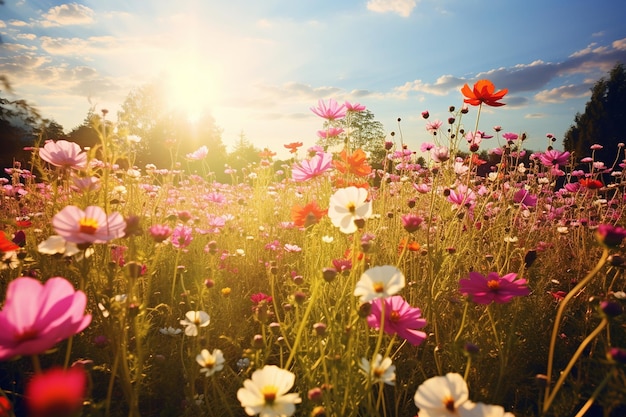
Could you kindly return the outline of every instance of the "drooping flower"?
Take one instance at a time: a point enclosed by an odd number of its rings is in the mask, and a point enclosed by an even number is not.
[[[490,304],[491,302],[502,303],[507,303],[517,296],[527,296],[530,292],[525,279],[517,279],[517,273],[510,273],[500,277],[497,272],[490,272],[486,277],[477,272],[470,272],[468,278],[460,279],[460,292],[471,297],[472,301],[478,304]]]
[[[311,107],[310,110],[317,115],[329,121],[337,120],[344,118],[346,114],[345,105],[339,105],[336,100],[331,98],[328,102],[328,106],[324,101],[320,99],[317,107]]]
[[[25,398],[30,417],[49,417],[72,416],[77,415],[82,408],[84,399],[86,394],[87,380],[87,374],[81,366],[75,366],[68,369],[57,368],[53,368],[42,373],[34,375],[28,382],[25,389]]]
[[[349,156],[344,148],[340,154],[340,160],[334,160],[333,163],[336,169],[342,173],[350,173],[360,177],[366,177],[373,171],[367,160],[367,157],[365,153],[362,149],[357,149]]]
[[[223,353],[220,349],[214,349],[211,353],[206,349],[202,349],[200,354],[197,355],[196,358],[197,363],[201,366],[200,373],[204,373],[206,377],[208,377],[214,374],[223,370],[225,362],[224,358]]]
[[[626,236],[626,229],[619,226],[615,226],[608,224],[600,224],[596,231],[596,235],[599,241],[603,244],[608,247],[613,248],[620,246],[622,242]]]
[[[396,377],[395,371],[396,367],[392,363],[391,358],[387,357],[383,358],[381,354],[376,354],[376,356],[371,363],[367,358],[361,358],[360,369],[370,378],[372,383],[383,383],[391,386],[395,385]]]
[[[122,237],[126,228],[126,222],[120,213],[115,212],[108,216],[102,208],[97,206],[89,206],[84,211],[77,207],[71,205],[65,207],[52,218],[52,225],[58,235],[65,239],[66,241],[78,244],[93,243],[104,243],[116,238]]]
[[[316,201],[312,201],[303,206],[296,204],[292,207],[291,212],[291,216],[295,226],[298,227],[308,227],[314,224],[317,224],[328,211],[319,207]]]
[[[317,154],[310,159],[306,159],[292,165],[292,177],[294,181],[299,182],[305,181],[317,177],[332,168],[332,154],[323,152]]]
[[[149,227],[148,230],[149,233],[155,242],[159,243],[165,241],[172,233],[171,228],[167,225],[160,224],[156,224]]]
[[[198,327],[207,327],[210,323],[210,317],[207,312],[201,311],[188,311],[185,315],[185,319],[179,321],[181,325],[185,326],[185,336],[198,336]]]
[[[412,233],[419,230],[421,223],[423,222],[423,218],[413,213],[409,213],[401,216],[401,220],[404,228],[407,232]]]
[[[203,145],[192,153],[188,153],[186,154],[186,158],[191,161],[195,161],[202,160],[206,158],[208,154],[208,149],[206,145]]]
[[[301,399],[298,393],[287,393],[293,387],[295,380],[295,374],[289,371],[280,368],[274,365],[265,365],[263,368],[255,370],[252,374],[251,379],[244,380],[244,386],[237,391],[237,397],[245,411],[248,415],[253,416],[258,414],[262,417],[287,417],[291,416],[295,413],[296,409],[295,405],[301,403]]]
[[[368,219],[372,214],[372,205],[371,201],[367,201],[368,193],[366,189],[351,186],[346,188],[342,188],[338,190],[331,196],[329,205],[328,214],[334,226],[338,227],[342,233],[349,234],[356,232],[358,227],[354,220]]]
[[[382,266],[376,266],[369,269],[364,272],[357,283],[354,292],[354,296],[360,297],[360,302],[365,303],[378,298],[384,298],[389,297],[397,293],[405,287],[406,282],[404,274],[400,270],[393,266],[387,265]]]
[[[43,284],[34,278],[26,277],[19,277],[9,283],[3,308],[0,313],[0,360],[4,360],[20,355],[30,355],[43,353],[61,341],[70,337],[84,330],[91,323],[92,315],[85,314],[86,296],[82,291],[75,291],[71,283],[62,277],[54,277],[49,279]]]
[[[524,188],[522,188],[516,192],[513,197],[513,202],[520,204],[525,207],[535,207],[538,199],[536,195],[532,194]]]
[[[494,84],[488,80],[479,80],[474,85],[472,90],[466,83],[461,90],[462,94],[466,97],[463,102],[475,106],[477,106],[483,103],[487,105],[496,107],[505,105],[506,104],[499,101],[508,93],[508,89],[504,89],[496,92]]]
[[[39,156],[45,161],[55,166],[64,168],[83,169],[87,166],[87,154],[81,150],[80,146],[76,143],[63,140],[55,141],[49,141],[45,143],[44,147],[39,149]]]
[[[450,157],[450,152],[448,148],[444,146],[436,146],[430,149],[430,154],[432,158],[435,162],[439,162],[441,163],[447,161]]]
[[[395,295],[388,298],[380,298],[372,301],[371,312],[367,319],[369,327],[379,329],[382,317],[382,309],[383,303],[385,308],[383,331],[388,334],[396,334],[415,346],[419,345],[425,340],[427,336],[425,332],[418,330],[426,326],[426,320],[421,318],[421,309],[413,307],[400,295]]]

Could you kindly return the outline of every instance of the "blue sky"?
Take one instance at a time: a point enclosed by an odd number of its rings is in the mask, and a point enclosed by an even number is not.
[[[546,147],[545,133],[553,133],[560,139],[590,97],[590,88],[618,62],[626,62],[626,3],[622,0],[535,0],[517,1],[495,0],[233,0],[223,1],[123,0],[70,2],[25,0],[7,1],[0,8],[0,73],[8,76],[18,97],[35,105],[45,117],[56,120],[68,131],[82,123],[91,105],[109,110],[113,117],[131,90],[157,78],[171,86],[171,105],[187,110],[191,118],[204,108],[213,114],[226,145],[234,143],[242,132],[256,146],[283,152],[282,145],[296,140],[312,146],[323,122],[309,110],[319,99],[358,102],[367,106],[388,132],[401,130],[404,142],[414,149],[429,138],[421,112],[428,109],[432,119],[447,119],[449,105],[462,105],[461,87],[484,77],[493,81],[497,89],[509,88],[504,107],[483,109],[479,129],[487,131],[500,124],[506,132],[528,133],[530,149],[539,150]],[[466,116],[467,130],[474,129],[475,110]]]

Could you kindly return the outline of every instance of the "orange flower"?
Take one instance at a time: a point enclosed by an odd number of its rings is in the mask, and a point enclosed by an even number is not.
[[[486,161],[479,158],[477,154],[476,153],[472,153],[470,157],[466,158],[466,162],[469,162],[471,157],[471,161],[471,162],[473,166],[480,166],[486,163]]]
[[[407,248],[409,251],[416,252],[420,250],[421,246],[415,241],[411,241],[410,243],[409,241]],[[405,245],[407,245],[407,240],[408,239],[404,238],[399,242],[398,248],[398,252],[402,252],[404,249]]]
[[[337,160],[333,161],[335,168],[342,173],[351,173],[355,175],[363,177],[367,176],[371,173],[372,169],[367,161],[367,157],[364,151],[358,148],[352,155],[348,155],[345,149],[340,154],[341,160]]]
[[[293,154],[296,153],[299,147],[303,146],[303,143],[301,142],[291,142],[293,143],[286,144],[283,146],[287,149],[289,149],[289,152]]]
[[[271,151],[269,148],[264,148],[263,151],[259,152],[259,156],[262,158],[270,158],[270,159],[277,155],[276,154],[276,153]]]
[[[300,227],[307,227],[318,223],[321,219],[328,211],[324,209],[321,209],[318,205],[316,201],[312,201],[304,206],[294,205],[291,210],[291,216],[295,226]]]
[[[463,101],[471,105],[477,106],[483,103],[487,105],[496,107],[505,105],[505,103],[498,102],[508,93],[508,89],[505,89],[495,92],[495,86],[490,80],[479,80],[474,85],[473,90],[469,88],[468,84],[465,84],[461,90],[462,94],[466,97]]]

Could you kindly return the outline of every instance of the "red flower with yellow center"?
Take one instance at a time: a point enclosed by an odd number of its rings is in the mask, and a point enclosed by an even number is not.
[[[473,89],[469,88],[468,84],[465,84],[461,90],[462,93],[465,97],[464,102],[474,106],[480,105],[483,103],[487,105],[496,107],[505,105],[505,103],[498,102],[508,93],[508,89],[504,89],[496,92],[494,84],[488,80],[479,80],[474,85]]]

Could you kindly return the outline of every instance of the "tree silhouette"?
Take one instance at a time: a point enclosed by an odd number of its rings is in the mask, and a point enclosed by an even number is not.
[[[563,142],[564,149],[572,153],[577,161],[592,154],[590,147],[595,144],[599,144],[604,147],[595,151],[594,160],[603,162],[610,167],[615,160],[620,161],[624,157],[617,145],[626,140],[623,124],[626,119],[626,67],[619,62],[609,73],[609,77],[600,79],[593,87],[591,98],[587,103],[583,114],[576,114],[574,123],[566,133]]]

